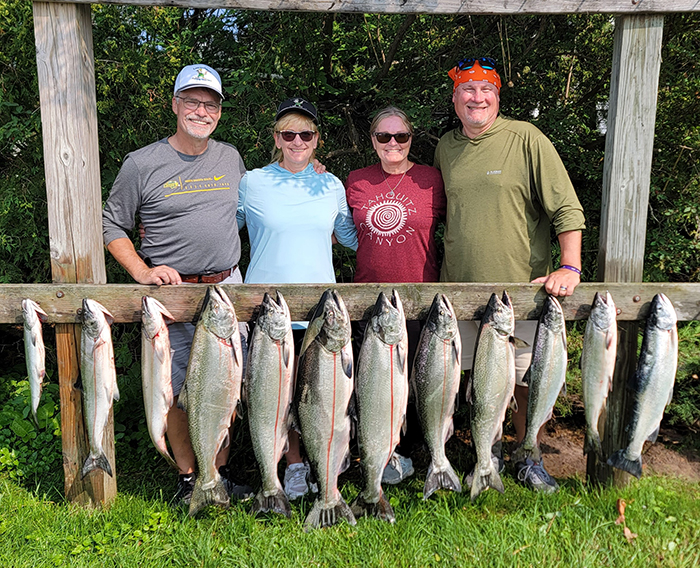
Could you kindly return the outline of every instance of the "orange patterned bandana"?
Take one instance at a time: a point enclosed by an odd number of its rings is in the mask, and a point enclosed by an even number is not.
[[[472,67],[468,69],[461,70],[457,67],[452,68],[448,73],[449,77],[454,81],[453,92],[460,84],[472,81],[484,81],[494,84],[500,91],[501,85],[501,79],[498,73],[493,69],[486,69],[482,68],[479,62],[475,61]]]

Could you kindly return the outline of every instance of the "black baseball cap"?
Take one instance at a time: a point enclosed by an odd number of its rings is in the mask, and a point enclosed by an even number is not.
[[[297,112],[305,115],[312,119],[314,123],[318,124],[318,116],[316,107],[311,103],[300,97],[296,97],[287,99],[280,103],[278,107],[275,119],[276,121],[289,112]]]

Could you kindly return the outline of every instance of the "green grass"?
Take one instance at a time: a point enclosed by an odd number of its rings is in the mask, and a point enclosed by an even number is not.
[[[229,511],[209,510],[201,518],[191,519],[182,510],[174,509],[162,498],[156,476],[141,481],[120,479],[121,491],[108,510],[85,510],[41,493],[41,489],[30,492],[7,478],[0,478],[0,561],[11,567],[66,566],[360,566],[364,567],[443,566],[594,566],[699,566],[700,557],[700,487],[677,479],[652,477],[633,482],[624,489],[589,490],[575,478],[564,482],[561,492],[552,496],[537,495],[515,484],[508,474],[504,474],[506,494],[489,491],[472,504],[466,494],[439,493],[425,503],[421,497],[423,471],[411,480],[386,490],[398,518],[394,526],[374,519],[360,519],[355,527],[346,524],[305,534],[302,520],[311,505],[307,502],[295,505],[292,520],[276,517],[254,518],[248,512],[249,504],[236,504]],[[637,537],[629,544],[620,525],[616,525],[618,498],[627,501],[626,524]],[[340,486],[346,499],[352,499],[359,489],[351,481]]]

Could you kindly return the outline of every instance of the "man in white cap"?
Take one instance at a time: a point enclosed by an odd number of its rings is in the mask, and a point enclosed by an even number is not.
[[[221,283],[242,283],[242,278],[238,265],[242,251],[235,218],[238,200],[238,185],[246,169],[236,147],[210,138],[221,116],[222,86],[219,74],[208,65],[188,65],[181,70],[175,82],[172,109],[177,118],[177,128],[174,134],[127,155],[112,188],[103,213],[103,237],[108,250],[136,281],[142,284]],[[194,487],[196,462],[189,437],[187,415],[174,404],[168,416],[167,435],[180,472],[176,501],[188,504]],[[176,323],[169,326],[171,345],[173,350],[172,383],[176,402],[184,381],[194,329],[191,323]],[[230,477],[227,446],[217,457],[217,464],[231,494],[240,498],[252,496],[251,487],[234,484]],[[138,253],[127,233],[134,228],[137,215],[146,229]]]

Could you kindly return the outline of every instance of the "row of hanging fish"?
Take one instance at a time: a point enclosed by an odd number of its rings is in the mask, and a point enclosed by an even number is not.
[[[287,447],[287,434],[292,425],[300,431],[320,492],[306,520],[306,527],[328,526],[344,519],[354,525],[356,515],[369,514],[393,523],[394,513],[380,486],[382,473],[400,439],[409,392],[405,317],[398,293],[380,294],[368,324],[357,364],[352,360],[349,314],[337,290],[325,291],[309,324],[300,353],[295,386],[294,353],[289,308],[279,291],[274,299],[266,293],[251,337],[245,381],[237,317],[232,303],[220,287],[209,287],[196,329],[186,379],[178,402],[188,413],[190,435],[200,472],[190,506],[192,516],[209,503],[227,508],[229,499],[215,464],[216,453],[228,442],[228,429],[243,395],[247,400],[253,448],[261,471],[262,486],[253,503],[253,512],[273,511],[290,516],[292,511],[277,474],[277,466]],[[420,336],[410,385],[431,459],[423,493],[425,500],[439,488],[461,491],[461,482],[446,456],[444,446],[453,433],[452,419],[460,380],[461,343],[454,310],[446,296],[437,293]],[[493,293],[482,318],[467,395],[472,411],[472,436],[477,458],[471,489],[472,501],[489,486],[503,492],[503,483],[491,460],[491,446],[501,439],[503,422],[515,387],[514,309],[506,292],[500,299]],[[607,463],[640,477],[643,441],[655,439],[665,407],[671,399],[677,363],[676,313],[664,294],[655,295],[647,321],[637,371],[631,384],[634,395],[632,419],[628,427],[629,445],[610,456]],[[119,399],[110,330],[114,317],[96,301],[84,299],[81,341],[81,378],[77,386],[83,390],[83,409],[90,450],[82,469],[83,477],[95,468],[114,473],[101,445],[112,402]],[[549,295],[541,313],[533,347],[532,363],[524,379],[529,387],[526,434],[513,459],[541,459],[536,434],[550,417],[558,394],[565,386],[567,355],[565,322],[559,301]],[[604,461],[598,426],[612,383],[617,342],[616,309],[610,294],[596,294],[586,328],[581,362],[586,428],[584,453],[594,452]],[[149,433],[157,450],[176,468],[165,441],[167,416],[174,401],[170,379],[171,355],[167,325],[175,319],[159,301],[145,296],[142,301],[142,360],[143,392]],[[24,299],[25,347],[34,420],[38,408],[45,369],[41,324],[48,316],[34,301]],[[348,465],[351,415],[355,415],[364,481],[363,490],[349,507],[336,487],[338,476]]]

